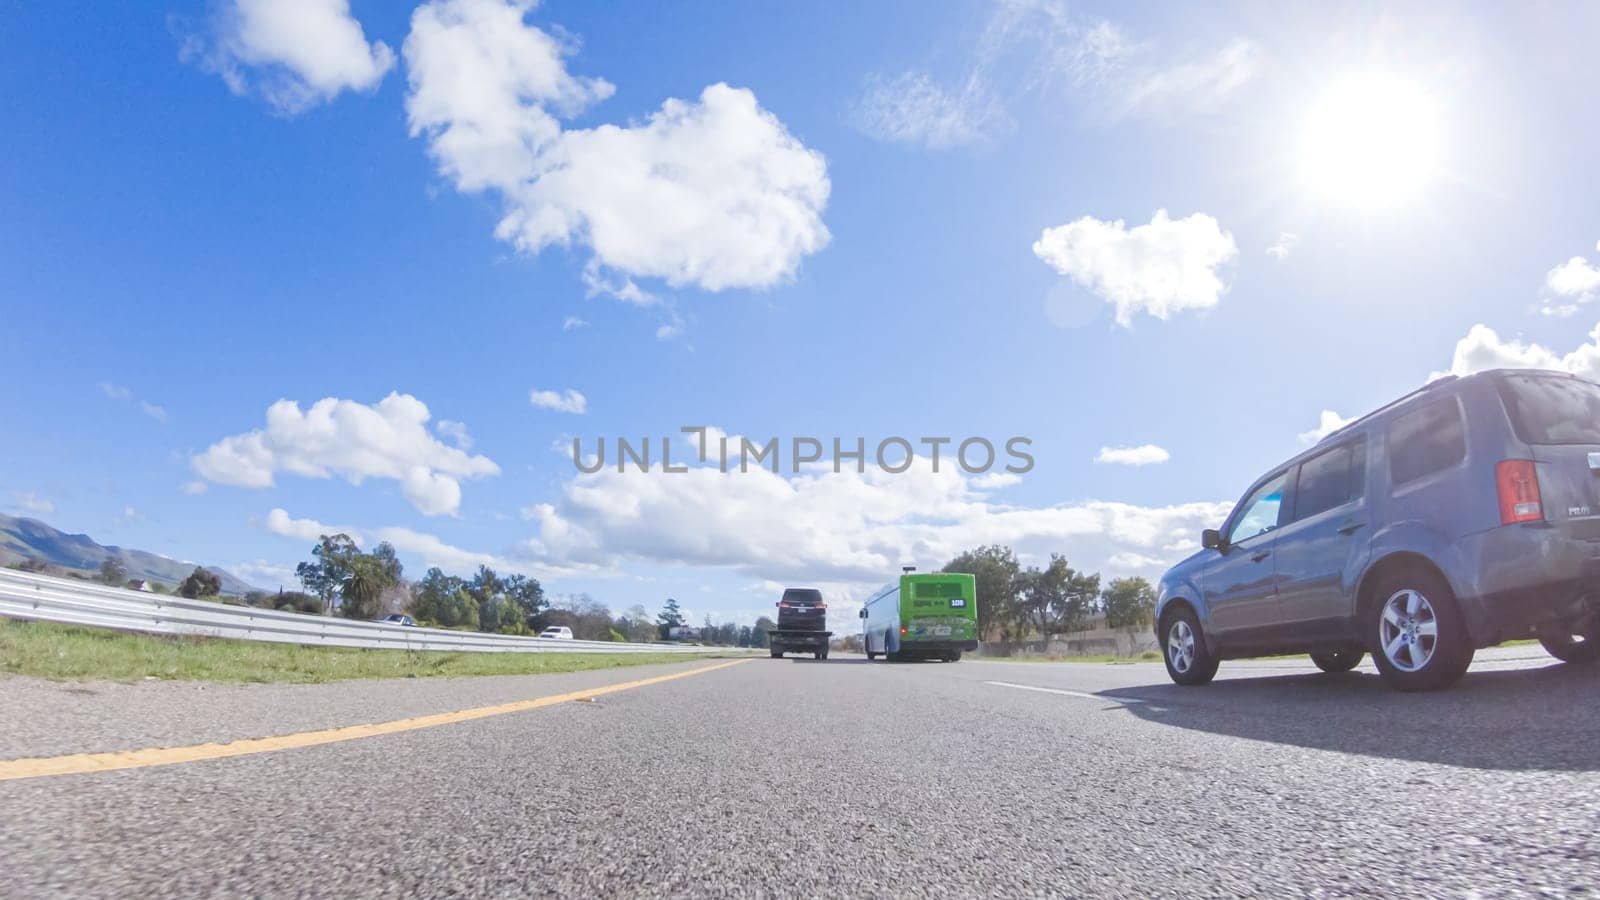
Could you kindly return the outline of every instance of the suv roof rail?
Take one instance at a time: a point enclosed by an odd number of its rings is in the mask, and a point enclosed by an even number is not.
[[[1326,435],[1318,443],[1319,445],[1341,435],[1350,429],[1382,413],[1408,401],[1414,397],[1458,380],[1460,376],[1449,374],[1433,380],[1422,386],[1378,408],[1358,417]]]

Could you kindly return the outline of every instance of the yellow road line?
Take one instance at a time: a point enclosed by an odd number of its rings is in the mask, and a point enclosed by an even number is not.
[[[749,661],[741,659],[675,673],[533,699],[377,723],[350,726],[262,738],[245,739],[224,743],[208,743],[182,747],[76,754],[53,757],[0,760],[0,781],[168,765],[301,748],[429,728],[515,713],[625,691],[714,671]]]

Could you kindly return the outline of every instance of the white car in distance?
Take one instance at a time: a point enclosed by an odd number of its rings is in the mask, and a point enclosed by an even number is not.
[[[538,637],[541,639],[564,640],[574,640],[574,635],[570,628],[565,626],[551,626],[544,629]]]

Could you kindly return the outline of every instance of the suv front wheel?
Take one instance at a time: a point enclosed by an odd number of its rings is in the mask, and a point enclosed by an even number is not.
[[[1184,606],[1163,618],[1161,635],[1164,662],[1170,678],[1179,685],[1202,685],[1211,681],[1216,673],[1219,661],[1207,648],[1198,618],[1191,608]]]
[[[1448,686],[1461,678],[1472,661],[1474,653],[1450,588],[1435,574],[1421,570],[1402,570],[1385,576],[1377,586],[1377,599],[1369,626],[1373,631],[1377,650],[1371,655],[1381,675],[1391,686],[1404,691],[1432,690]]]

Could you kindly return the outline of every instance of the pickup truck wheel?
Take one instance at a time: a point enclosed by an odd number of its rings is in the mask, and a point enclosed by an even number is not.
[[[1549,654],[1565,663],[1578,664],[1593,663],[1600,655],[1600,633],[1580,634],[1569,634],[1563,631],[1544,633],[1539,636],[1540,643]]]
[[[1375,603],[1369,626],[1377,649],[1372,655],[1380,673],[1391,686],[1402,691],[1434,690],[1448,686],[1461,678],[1472,661],[1474,651],[1449,586],[1434,573],[1421,569],[1402,569],[1386,575],[1377,586]]]
[[[1365,654],[1361,649],[1346,648],[1326,651],[1314,652],[1309,654],[1312,661],[1321,671],[1328,673],[1341,673],[1349,671],[1359,664]]]
[[[774,649],[770,651],[771,658],[779,659],[783,658],[783,651]]]

